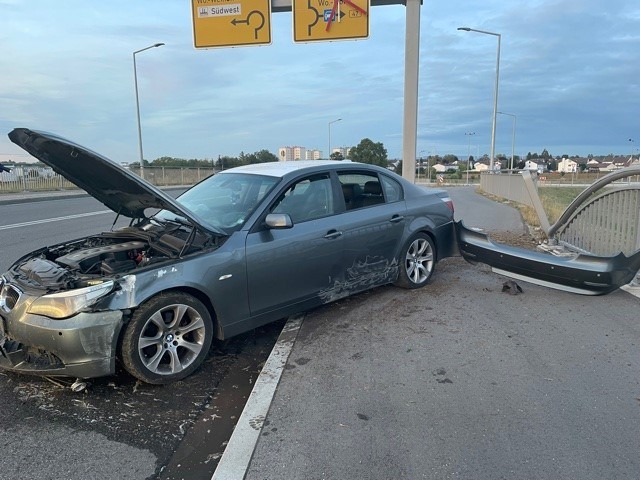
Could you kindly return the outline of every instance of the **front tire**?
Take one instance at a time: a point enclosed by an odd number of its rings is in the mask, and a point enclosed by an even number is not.
[[[400,264],[401,262],[399,276],[396,285],[408,289],[415,289],[425,286],[431,279],[434,269],[436,261],[436,250],[432,238],[423,233],[418,233],[407,242],[401,251]]]
[[[208,310],[200,301],[188,294],[175,292],[156,296],[145,303],[135,312],[125,330],[121,346],[121,356],[125,369],[136,378],[151,384],[167,384],[183,379],[190,375],[201,365],[208,353],[212,341],[213,331],[213,323]]]

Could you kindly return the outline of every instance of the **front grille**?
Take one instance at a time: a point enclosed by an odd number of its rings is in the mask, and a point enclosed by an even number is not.
[[[0,291],[0,308],[6,312],[10,312],[15,306],[19,300],[21,293],[17,288],[11,285],[4,284]]]

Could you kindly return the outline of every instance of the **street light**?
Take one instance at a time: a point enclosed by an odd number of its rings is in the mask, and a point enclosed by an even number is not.
[[[631,162],[633,162],[633,158],[634,146],[634,140],[630,138],[629,138],[628,142],[629,141],[631,145]]]
[[[331,151],[331,125],[342,120],[341,118],[338,118],[328,123],[329,143],[328,157],[326,158],[330,159]]]
[[[513,118],[512,140],[512,149],[511,162],[510,169],[513,170],[514,157],[515,145],[515,134],[516,130],[517,116],[514,114],[507,113],[503,112],[497,112],[500,114],[510,116]]]
[[[468,136],[468,152],[467,165],[466,180],[466,184],[469,185],[469,177],[470,157],[470,150],[471,136],[475,136],[475,132],[465,132],[465,136]]]
[[[495,149],[496,127],[497,108],[498,100],[499,71],[500,57],[501,34],[465,27],[459,27],[457,30],[472,32],[496,36],[498,40],[497,45],[497,50],[496,73],[494,95],[494,105],[492,123],[491,149],[490,162],[490,170],[492,173],[494,165]]]
[[[418,163],[418,182],[420,178],[420,173],[424,171],[424,166],[423,168],[424,160],[424,154],[427,150],[420,150],[419,154]],[[427,160],[427,168],[428,166],[428,158]]]
[[[138,86],[137,77],[136,54],[149,49],[159,47],[165,45],[164,43],[158,43],[133,52],[134,81],[135,87],[136,109],[137,115],[138,137],[139,148],[140,166],[140,175],[144,180],[144,162],[143,157],[142,136],[141,131],[140,112],[139,103]]]

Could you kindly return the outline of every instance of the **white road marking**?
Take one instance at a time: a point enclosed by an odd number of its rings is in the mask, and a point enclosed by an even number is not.
[[[111,210],[104,210],[102,211],[92,212],[65,216],[32,221],[3,226],[0,226],[0,230],[5,230],[35,225],[43,224],[60,221],[79,218],[92,216],[99,215],[107,213],[115,213]]]
[[[277,387],[305,315],[300,315],[289,318],[278,339],[257,380],[229,441],[213,475],[211,480],[236,480],[244,478],[249,466],[252,456]]]

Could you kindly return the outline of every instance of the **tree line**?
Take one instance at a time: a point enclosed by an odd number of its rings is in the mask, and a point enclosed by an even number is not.
[[[144,167],[189,167],[194,168],[199,167],[210,168],[214,168],[218,170],[224,170],[238,166],[278,161],[278,157],[264,148],[256,152],[247,154],[242,151],[237,157],[227,156],[218,156],[218,158],[192,159],[187,159],[165,156],[156,159],[150,162],[144,159]],[[347,158],[353,161],[378,165],[385,167],[388,165],[387,150],[381,142],[375,142],[365,137],[358,145],[350,149]],[[336,160],[343,160],[345,159],[340,152],[333,152],[330,158]],[[139,162],[133,162],[131,166],[139,166]]]
[[[227,156],[218,156],[218,158],[190,159],[186,159],[166,156],[160,157],[152,161],[144,160],[144,167],[165,167],[214,168],[219,170],[232,168],[237,166],[278,161],[277,156],[265,149],[249,154],[242,152],[237,157]],[[131,166],[139,166],[139,162],[133,162]]]

